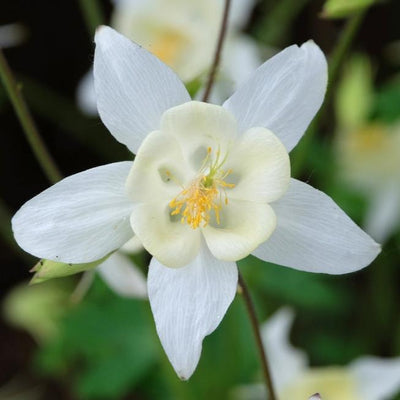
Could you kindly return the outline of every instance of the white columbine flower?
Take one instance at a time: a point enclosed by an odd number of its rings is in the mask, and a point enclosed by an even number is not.
[[[380,247],[348,218],[328,196],[302,182],[289,178],[289,151],[295,146],[322,103],[326,87],[327,69],[325,56],[311,40],[300,47],[289,47],[262,65],[248,81],[221,106],[191,101],[185,87],[172,70],[148,52],[107,26],[97,31],[94,70],[99,113],[103,121],[115,138],[137,154],[134,162],[121,162],[97,167],[66,178],[26,203],[12,219],[15,239],[23,249],[39,257],[71,263],[91,262],[117,249],[135,235],[153,256],[148,272],[148,295],[162,344],[178,375],[183,379],[190,378],[199,360],[203,338],[217,328],[236,293],[238,274],[236,261],[251,253],[264,260],[306,271],[340,274],[357,270],[369,264],[380,251]]]
[[[358,55],[350,60],[344,75],[338,87],[336,103],[337,120],[339,125],[336,137],[336,153],[339,169],[343,178],[350,184],[352,188],[362,192],[368,201],[368,207],[364,223],[366,231],[377,240],[384,242],[397,230],[400,224],[400,120],[396,121],[391,125],[377,121],[369,121],[374,95],[373,91],[372,68],[370,61],[366,56]]]
[[[224,0],[114,0],[114,9],[111,20],[111,25],[120,33],[139,44],[155,55],[174,70],[182,81],[189,82],[205,74],[211,66],[223,14]],[[222,58],[216,85],[212,93],[212,102],[217,102],[225,93],[232,94],[234,86],[239,82],[243,82],[261,63],[258,47],[251,38],[241,33],[240,30],[246,23],[254,4],[254,0],[232,0],[226,40],[223,50]],[[97,115],[96,100],[93,81],[93,71],[91,70],[83,78],[78,88],[77,95],[78,104],[83,111],[90,115]]]
[[[302,400],[312,393],[317,392],[321,394],[322,399],[339,400],[386,400],[395,395],[400,389],[400,357],[387,359],[369,356],[364,356],[352,362],[346,367],[333,366],[325,367],[309,367],[306,354],[302,351],[293,347],[289,341],[290,331],[294,317],[293,311],[288,308],[283,308],[270,318],[262,327],[262,337],[269,359],[273,380],[280,399]],[[265,399],[265,385],[257,384],[240,387],[234,390],[233,399],[238,400],[258,400]]]

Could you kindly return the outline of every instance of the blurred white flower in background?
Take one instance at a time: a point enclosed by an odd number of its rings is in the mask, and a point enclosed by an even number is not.
[[[293,347],[290,342],[290,332],[295,314],[290,308],[282,308],[271,317],[261,328],[264,345],[267,352],[273,380],[279,399],[302,400],[309,397],[309,394],[318,392],[323,399],[336,400],[386,400],[397,394],[400,389],[400,357],[392,358],[381,358],[369,356],[360,357],[346,366],[309,367],[306,354],[302,351]],[[232,393],[232,400],[264,400],[266,395],[264,385],[260,384],[244,385],[234,389]]]
[[[129,255],[136,254],[143,250],[143,247],[137,237],[138,236],[134,236],[118,250],[112,254],[102,263],[98,266],[96,270],[111,289],[122,297],[141,298],[147,298],[147,285],[145,276],[139,268],[129,257]]]
[[[368,120],[373,99],[372,76],[370,63],[366,57],[359,55],[352,59],[339,86],[336,104],[336,110],[338,122],[338,130],[336,139],[337,159],[342,177],[355,189],[364,194],[368,201],[368,209],[364,225],[368,233],[378,241],[385,242],[400,225],[400,120],[390,125],[377,121],[372,122]]]
[[[224,0],[114,0],[114,10],[111,20],[111,26],[122,34],[151,52],[168,65],[176,72],[182,81],[188,83],[199,78],[199,85],[212,64],[223,14]],[[222,54],[220,67],[214,88],[211,94],[211,102],[220,103],[232,94],[237,84],[243,82],[261,63],[261,58],[258,47],[253,39],[239,32],[246,23],[254,6],[255,0],[232,0],[228,23],[227,35]],[[97,115],[96,100],[93,79],[93,72],[91,69],[84,77],[78,87],[77,94],[78,104],[82,110],[89,115]]]
[[[0,49],[16,46],[20,44],[25,40],[26,36],[26,30],[21,24],[15,23],[11,23],[13,24],[0,25]]]
[[[153,257],[150,263],[148,277],[148,294],[159,337],[171,363],[181,379],[189,379],[198,364],[204,337],[214,331],[224,316],[236,293],[238,274],[236,261],[251,253],[262,260],[306,271],[339,274],[355,271],[368,265],[380,251],[380,247],[347,216],[327,195],[300,181],[291,179],[288,154],[298,142],[323,101],[327,80],[327,66],[325,57],[315,42],[309,41],[300,46],[290,46],[265,63],[221,106],[192,101],[184,85],[170,68],[144,49],[107,26],[97,31],[94,70],[98,107],[102,120],[115,138],[137,154],[135,160],[104,165],[67,177],[24,204],[12,220],[15,238],[22,248],[38,257],[68,263],[88,263],[101,259],[136,236]]]

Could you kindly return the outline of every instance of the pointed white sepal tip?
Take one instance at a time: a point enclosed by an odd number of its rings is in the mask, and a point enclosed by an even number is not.
[[[107,25],[99,25],[96,29],[94,38],[94,42],[98,45],[102,40],[102,42],[107,39],[107,35],[108,36],[116,34],[118,33]]]
[[[310,397],[309,400],[320,400],[322,399],[320,394],[318,393],[316,393]]]

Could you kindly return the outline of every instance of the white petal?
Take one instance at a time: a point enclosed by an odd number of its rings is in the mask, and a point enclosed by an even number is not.
[[[226,169],[231,170],[231,174],[225,180],[229,182],[233,178],[235,182],[235,187],[226,191],[229,197],[229,199],[235,199],[269,203],[278,199],[285,193],[288,188],[290,180],[290,161],[286,149],[277,137],[271,132],[263,128],[252,128],[244,133],[241,139],[229,155],[226,165]]]
[[[249,19],[255,3],[255,0],[232,0],[231,5],[229,12],[229,20],[228,18],[229,25],[233,26],[237,29],[243,27]]]
[[[181,223],[179,217],[176,218],[171,216],[171,209],[168,204],[168,201],[159,201],[135,204],[131,216],[131,226],[147,251],[165,265],[172,268],[182,267],[190,262],[197,256],[200,246],[201,233],[199,229],[193,229],[187,224]]]
[[[132,237],[133,233],[129,223],[129,218],[133,205],[126,195],[124,184],[132,163],[128,162],[121,162],[98,167],[67,177],[24,204],[14,217],[12,222],[15,239],[24,250],[38,257],[68,263],[85,263],[97,260],[119,247]]]
[[[365,228],[368,233],[378,241],[383,242],[387,240],[389,236],[393,233],[400,223],[400,189],[398,183],[395,181],[391,181],[385,186],[378,189],[376,193],[373,194],[369,210],[366,217]]]
[[[157,331],[164,349],[178,376],[182,379],[188,379],[194,371],[199,361],[203,338],[216,329],[234,298],[237,286],[237,268],[235,263],[218,261],[211,254],[204,244],[198,257],[185,267],[178,269],[172,269],[165,267],[153,258],[149,268],[148,281],[148,289],[150,302],[156,325]]]
[[[136,235],[133,237],[120,248],[120,251],[125,254],[135,254],[143,250],[143,246],[138,237]]]
[[[296,46],[290,46],[263,64],[224,104],[224,107],[231,111],[237,117],[239,125],[241,131],[260,126],[269,129],[277,135],[289,151],[295,146],[321,105],[325,94],[327,81],[327,66],[325,56],[314,42],[310,41],[303,44],[300,48]]]
[[[278,201],[271,204],[277,216],[277,227],[270,239],[252,253],[256,256],[267,261],[297,269],[312,272],[319,272],[331,274],[342,274],[358,270],[370,264],[380,252],[380,246],[376,243],[349,218],[333,201],[330,197],[302,182],[292,179],[287,193]]]
[[[232,143],[236,139],[237,133],[237,125],[235,119],[232,114],[220,106],[194,101],[192,101],[167,111],[162,117],[161,126],[161,131],[176,139],[180,145],[189,165],[193,166],[194,172],[198,171],[207,153],[208,148],[212,149],[211,155],[215,157],[216,151],[220,150],[222,159]]]
[[[360,395],[360,399],[367,400],[385,400],[391,398],[400,391],[400,357],[390,359],[386,359],[375,357],[363,357],[350,364],[349,367],[353,376],[355,377]]]
[[[0,25],[0,48],[3,49],[10,47],[16,46],[20,44],[25,40],[27,36],[27,32],[25,27],[18,23],[10,23],[12,24]]]
[[[82,112],[90,116],[98,116],[96,100],[96,95],[94,86],[93,69],[90,69],[82,78],[78,86],[76,94],[77,102],[78,106]]]
[[[178,142],[174,139],[160,131],[154,131],[146,137],[136,157],[126,183],[127,192],[130,198],[135,202],[150,202],[156,199],[161,199],[170,201],[178,195],[182,190],[182,186],[186,184],[189,179],[193,179],[192,175],[188,174],[188,168],[184,159]]]
[[[172,70],[155,57],[145,50],[110,28],[103,26],[97,30],[95,39],[96,45],[94,67],[95,87],[97,98],[98,111],[104,123],[117,140],[126,145],[132,152],[136,153],[139,146],[147,134],[159,128],[160,118],[164,111],[174,106],[189,101],[190,97],[182,83]]]
[[[118,294],[123,297],[142,298],[147,298],[147,289],[146,278],[138,267],[126,256],[120,252],[116,252],[106,259],[103,263],[98,266],[97,270],[106,283]]]
[[[308,362],[306,354],[304,352],[293,347],[290,342],[290,331],[293,323],[294,313],[292,309],[288,308],[283,308],[278,311],[263,324],[261,328],[262,339],[267,352],[274,384],[278,392],[282,391],[286,387],[291,384],[306,370]]]
[[[267,204],[243,201],[239,200],[230,200],[228,205],[222,207],[220,214],[220,225],[215,220],[209,225],[202,229],[207,244],[212,254],[218,259],[228,261],[236,261],[245,257],[251,253],[256,247],[269,238],[276,226],[276,218],[274,212],[271,207]]]

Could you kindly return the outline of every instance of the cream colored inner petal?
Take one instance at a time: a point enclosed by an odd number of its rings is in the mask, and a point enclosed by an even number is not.
[[[182,155],[181,149],[176,140],[160,131],[154,131],[148,135],[139,149],[126,182],[126,189],[129,196],[134,202],[151,202],[157,199],[171,199],[179,193],[184,185],[191,179],[192,175]]]
[[[219,152],[222,157],[226,157],[237,137],[237,126],[236,121],[232,114],[220,106],[195,101],[191,101],[172,108],[163,114],[161,122],[161,130],[165,133],[175,138],[181,147],[183,155],[194,171],[198,171],[202,160],[206,155],[209,148],[215,156]]]
[[[131,226],[135,233],[139,238],[146,250],[156,258],[160,262],[168,267],[175,268],[185,266],[195,258],[199,252],[201,236],[201,231],[192,229],[189,225],[180,223],[180,218],[171,217],[171,210],[167,201],[153,201],[144,203],[135,204],[131,217]]]
[[[246,131],[241,139],[230,154],[225,167],[233,172],[225,179],[229,183],[234,183],[235,186],[227,191],[229,198],[243,200],[262,202],[272,202],[278,200],[288,189],[290,178],[290,162],[288,154],[285,147],[275,135],[270,131],[264,128],[256,127]]]
[[[266,203],[258,203],[233,199],[229,199],[228,204],[221,210],[219,223],[213,218],[208,226],[201,228],[208,246],[213,255],[220,260],[229,261],[236,261],[245,257],[249,254],[263,242],[269,238],[276,226],[276,217],[274,212],[270,206]]]

